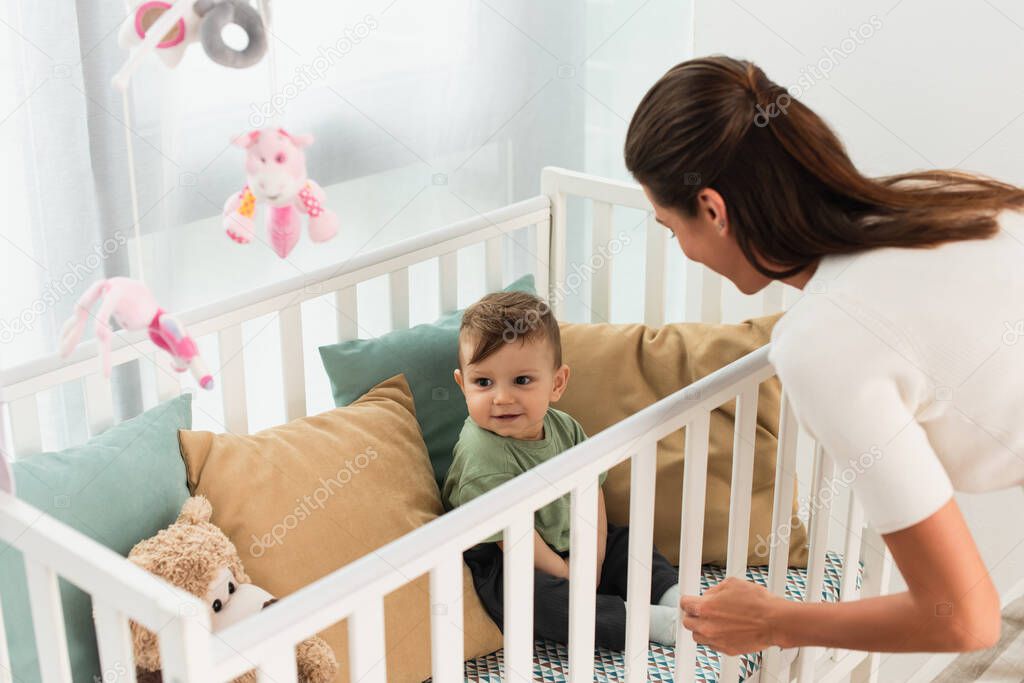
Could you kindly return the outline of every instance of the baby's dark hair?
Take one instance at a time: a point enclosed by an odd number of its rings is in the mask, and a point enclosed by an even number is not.
[[[559,326],[548,304],[537,296],[522,292],[498,292],[487,295],[466,309],[459,332],[460,347],[459,364],[462,365],[461,344],[468,334],[476,342],[473,354],[465,361],[471,364],[479,363],[494,353],[505,343],[546,340],[552,347],[554,354],[554,368],[562,366],[562,357]]]

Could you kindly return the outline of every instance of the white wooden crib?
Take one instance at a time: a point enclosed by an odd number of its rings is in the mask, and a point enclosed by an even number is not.
[[[48,683],[71,681],[57,578],[63,578],[92,595],[102,667],[132,661],[128,619],[159,631],[165,680],[186,683],[227,680],[256,666],[261,681],[292,682],[296,675],[293,657],[279,657],[301,640],[343,619],[349,619],[351,677],[362,683],[386,680],[383,596],[423,573],[430,574],[433,679],[445,683],[463,678],[461,551],[499,530],[518,537],[531,531],[535,510],[567,492],[572,494],[571,582],[570,679],[576,683],[593,681],[595,577],[590,568],[596,551],[595,525],[580,522],[596,517],[597,488],[591,485],[600,473],[631,457],[629,595],[649,592],[649,569],[636,559],[651,555],[656,445],[659,439],[687,426],[680,575],[683,594],[698,594],[710,412],[725,402],[737,400],[727,575],[745,575],[758,384],[774,376],[764,347],[599,434],[561,456],[279,601],[274,607],[211,637],[207,611],[196,598],[168,587],[113,552],[0,490],[0,538],[24,553],[43,679]],[[387,275],[392,328],[409,326],[409,267],[436,259],[441,311],[457,309],[458,251],[484,243],[487,289],[496,289],[509,280],[501,268],[513,233],[526,236],[539,292],[550,292],[556,313],[563,309],[559,288],[567,278],[567,208],[573,195],[588,202],[593,250],[611,239],[614,207],[651,211],[640,187],[555,168],[546,168],[540,195],[354,258],[344,263],[205,306],[179,316],[197,338],[216,334],[225,426],[233,432],[248,432],[242,323],[270,314],[278,315],[285,414],[289,420],[307,414],[304,356],[316,351],[303,340],[302,301],[327,295],[335,299],[338,339],[357,337],[357,284]],[[111,425],[113,409],[109,384],[101,376],[96,346],[90,342],[66,359],[49,357],[0,372],[0,445],[7,457],[30,457],[42,447],[38,394],[67,382],[84,381],[90,433]],[[877,534],[866,528],[859,505],[837,506],[824,502],[809,509],[810,557],[805,595],[820,600],[826,547],[830,542],[844,553],[847,570],[841,582],[841,600],[884,594],[892,565]],[[668,267],[663,229],[647,214],[642,316],[649,326],[664,323],[668,287],[685,287],[685,320],[720,320],[723,280],[698,264],[686,263],[682,273]],[[505,680],[529,680],[532,669],[532,544],[505,544]],[[776,647],[766,653],[760,673],[768,681],[876,680],[878,654],[803,648],[792,665]],[[813,459],[811,501],[833,474],[832,462],[799,432],[785,398],[782,403],[773,528],[789,519],[797,457]],[[137,360],[150,377],[151,402],[180,393],[179,377],[160,365],[141,335],[116,335],[112,362],[117,365]],[[627,621],[626,662],[647,661],[648,604],[632,599]],[[611,268],[596,269],[589,283],[589,305],[594,321],[609,319],[612,297]],[[780,595],[785,589],[788,533],[770,549],[769,589]],[[676,681],[694,681],[695,645],[684,630],[676,654]],[[782,310],[782,291],[776,284],[762,295],[764,313]],[[0,622],[0,683],[10,683],[6,643]],[[720,681],[738,681],[737,657],[724,657]],[[626,666],[628,682],[646,681],[646,666]],[[132,667],[120,666],[126,681],[135,682]],[[858,562],[865,563],[862,584],[856,584]]]

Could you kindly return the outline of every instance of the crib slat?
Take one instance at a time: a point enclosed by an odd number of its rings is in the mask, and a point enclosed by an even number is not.
[[[352,340],[358,338],[358,310],[357,289],[355,285],[338,290],[335,294],[335,305],[337,312],[337,321],[338,341]]]
[[[550,268],[550,278],[549,287],[554,291],[564,291],[565,285],[567,254],[567,227],[566,223],[567,205],[567,193],[556,191],[555,186],[541,188],[543,192],[548,195],[551,201],[550,244],[549,258]],[[553,296],[551,302],[554,314],[558,318],[562,317],[564,302],[564,296]]]
[[[37,396],[33,394],[9,403],[10,416],[13,440],[15,451],[13,455],[17,458],[22,458],[28,455],[42,452],[42,445]]]
[[[503,286],[503,252],[504,236],[501,235],[487,239],[485,243],[485,281],[487,292],[493,292],[501,290]]]
[[[463,679],[464,646],[463,633],[462,590],[462,555],[455,555],[444,560],[430,572],[431,630],[432,672],[433,681],[440,683],[462,683]]]
[[[522,514],[505,530],[503,539],[504,573],[504,683],[532,682],[533,658],[533,601],[534,583],[533,578],[534,556],[533,552],[534,514],[532,510]]]
[[[349,640],[350,680],[366,683],[386,683],[386,650],[384,609],[382,600],[375,598],[352,614],[349,620]]]
[[[409,325],[409,275],[407,267],[389,273],[389,285],[391,330],[407,329]]]
[[[864,523],[864,513],[863,508],[855,496],[851,494],[849,498],[848,526],[847,526],[844,544],[844,566],[841,584],[840,601],[856,599],[857,595],[856,579],[858,575]]]
[[[458,252],[449,252],[440,256],[438,260],[439,268],[439,280],[440,312],[443,314],[452,312],[458,309]]]
[[[681,595],[697,595],[701,593],[700,579],[709,444],[710,412],[705,410],[686,426],[686,437],[684,455],[684,476],[681,518],[679,581]],[[682,683],[692,683],[695,679],[697,645],[684,627],[680,626],[675,655],[675,681]]]
[[[871,526],[863,528],[863,547],[862,554],[864,565],[864,574],[861,594],[868,596],[888,595],[893,565],[891,554],[880,534]],[[881,654],[876,652],[870,654],[855,667],[851,674],[851,683],[878,683]]]
[[[743,390],[737,398],[734,437],[731,487],[726,576],[745,579],[749,541],[749,530],[756,431],[758,386],[754,385]],[[723,683],[735,683],[739,681],[740,663],[738,656],[724,656],[721,662],[721,673],[719,680]]]
[[[279,314],[279,324],[281,343],[281,361],[286,417],[289,421],[306,415],[306,397],[301,304],[296,303],[281,310]]]
[[[0,601],[0,683],[12,683],[12,670],[3,615],[2,601]]]
[[[26,555],[24,559],[29,596],[41,678],[44,683],[68,683],[72,681],[64,618],[61,601],[57,574],[50,568],[38,563]]]
[[[770,550],[768,588],[771,592],[784,597],[786,577],[788,566],[789,533],[779,533],[779,528],[783,526],[787,528],[791,522],[795,466],[796,445],[798,433],[798,425],[785,391],[783,391],[780,411],[778,444],[773,505],[772,530],[774,535]]]
[[[859,570],[860,557],[865,518],[863,509],[856,497],[851,491],[849,498],[849,503],[843,553],[843,572],[840,584],[840,601],[856,600],[859,596],[859,591],[856,586],[856,581]],[[831,651],[831,657],[832,661],[838,661],[845,657],[850,651],[845,649],[837,648]]]
[[[666,256],[665,241],[665,229],[656,222],[653,211],[646,219],[646,237],[644,322],[646,326],[659,327],[664,324],[665,287]]]
[[[136,683],[135,667],[130,664],[134,661],[132,638],[128,618],[107,604],[99,601],[93,597],[93,609],[101,668],[104,673],[112,672],[120,682],[123,676],[125,683]]]
[[[294,646],[278,646],[271,657],[257,668],[257,683],[291,683],[298,680],[297,665]]]
[[[773,281],[764,289],[762,294],[763,308],[763,315],[769,315],[783,311],[783,300],[785,289],[780,281]]]
[[[536,263],[532,269],[535,273],[537,293],[548,301],[554,296],[551,291],[549,278],[550,270],[550,250],[551,228],[550,221],[534,224],[533,228]]]
[[[698,322],[703,320],[702,301],[703,267],[697,262],[686,259],[684,263],[685,281],[684,322]]]
[[[803,602],[812,603],[821,602],[824,579],[824,561],[827,544],[832,498],[831,494],[825,497],[822,492],[833,482],[834,462],[825,453],[818,443],[815,447],[814,464],[814,472],[810,497],[809,543],[807,577],[807,586]],[[798,683],[812,683],[814,679],[814,666],[822,648],[808,646],[801,648],[796,663]]]
[[[798,426],[787,395],[783,390],[781,401],[778,444],[774,491],[772,525],[772,542],[770,546],[768,590],[784,598],[788,566],[789,544],[795,469]],[[789,665],[783,661],[780,647],[773,646],[763,652],[763,668],[771,681],[773,677],[789,680]],[[785,531],[779,532],[783,526]]]
[[[740,666],[739,657],[735,655],[725,655],[720,653],[721,660],[719,681],[722,683],[738,683],[740,674]]]
[[[95,373],[85,377],[85,388],[86,412],[90,436],[94,436],[108,429],[113,423],[113,402],[111,381],[100,373]]]
[[[651,589],[651,560],[653,549],[653,531],[657,443],[651,442],[642,446],[631,462],[630,506],[629,521],[627,592],[629,607],[626,618],[625,667],[627,683],[644,683],[647,679],[647,662],[649,643],[649,628]]]
[[[570,683],[591,683],[593,676],[595,631],[594,626],[596,599],[596,561],[598,488],[596,480],[572,488],[571,497],[570,547],[570,610],[568,651]]]
[[[737,398],[734,434],[733,457],[726,576],[745,578],[749,540],[749,529],[757,420],[758,384],[743,390]]]
[[[248,434],[248,428],[243,343],[241,325],[234,325],[223,330],[218,333],[222,399],[226,430],[236,434]]]
[[[590,264],[593,269],[591,285],[590,322],[594,323],[610,321],[611,307],[612,261],[609,254],[608,245],[611,239],[613,211],[613,206],[609,203],[594,200],[592,204],[593,223],[591,241],[591,259]]]
[[[695,261],[686,260],[685,265],[686,281],[685,308],[684,313],[686,321],[696,321],[712,323],[720,323],[721,317],[722,278],[708,268]]]
[[[159,631],[159,647],[163,681],[181,681],[182,683],[208,679],[211,668],[211,661],[209,649],[210,627],[208,619],[204,622],[199,616],[200,605],[190,606],[196,616],[183,616],[171,621]]]
[[[808,574],[805,602],[821,602],[825,568],[825,558],[832,504],[832,495],[825,496],[822,492],[832,484],[835,470],[834,461],[826,455],[820,444],[815,445],[814,465],[815,474],[812,483],[810,514]]]

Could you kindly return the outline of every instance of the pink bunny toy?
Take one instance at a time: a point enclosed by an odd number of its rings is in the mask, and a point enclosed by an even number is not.
[[[150,339],[159,347],[170,353],[174,369],[178,372],[190,370],[201,387],[208,390],[213,388],[213,378],[199,356],[197,345],[180,323],[158,306],[150,290],[140,282],[126,277],[116,277],[94,283],[76,303],[75,313],[63,326],[60,339],[60,354],[66,357],[77,345],[81,337],[92,307],[102,298],[102,304],[96,316],[95,330],[98,341],[103,350],[103,375],[109,379],[111,373],[110,342],[112,333],[109,324],[111,316],[125,330],[147,329]]]
[[[249,243],[253,234],[253,218],[256,200],[269,204],[268,231],[272,247],[281,258],[286,258],[299,239],[300,227],[299,212],[309,215],[308,231],[313,242],[325,242],[335,236],[338,228],[337,215],[323,206],[325,193],[317,183],[308,178],[303,149],[313,142],[312,135],[293,136],[280,128],[249,131],[234,138],[233,144],[247,149],[246,164],[247,185],[239,192],[230,196],[223,207],[224,227],[230,239],[242,244]]]

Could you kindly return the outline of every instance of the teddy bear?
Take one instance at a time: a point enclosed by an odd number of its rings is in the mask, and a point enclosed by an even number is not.
[[[223,532],[211,522],[212,506],[204,496],[195,496],[186,500],[176,521],[155,535],[136,544],[129,553],[128,560],[207,602],[210,607],[212,631],[220,630],[262,609],[276,600],[269,593],[253,584],[244,569],[235,546]],[[314,636],[299,643],[296,648],[297,666],[300,681],[304,683],[331,683],[338,672],[338,663],[332,650],[321,638]],[[138,679],[142,683],[161,682],[158,640],[155,634],[136,623],[130,622]],[[234,679],[233,683],[256,683],[256,672],[251,671]]]

